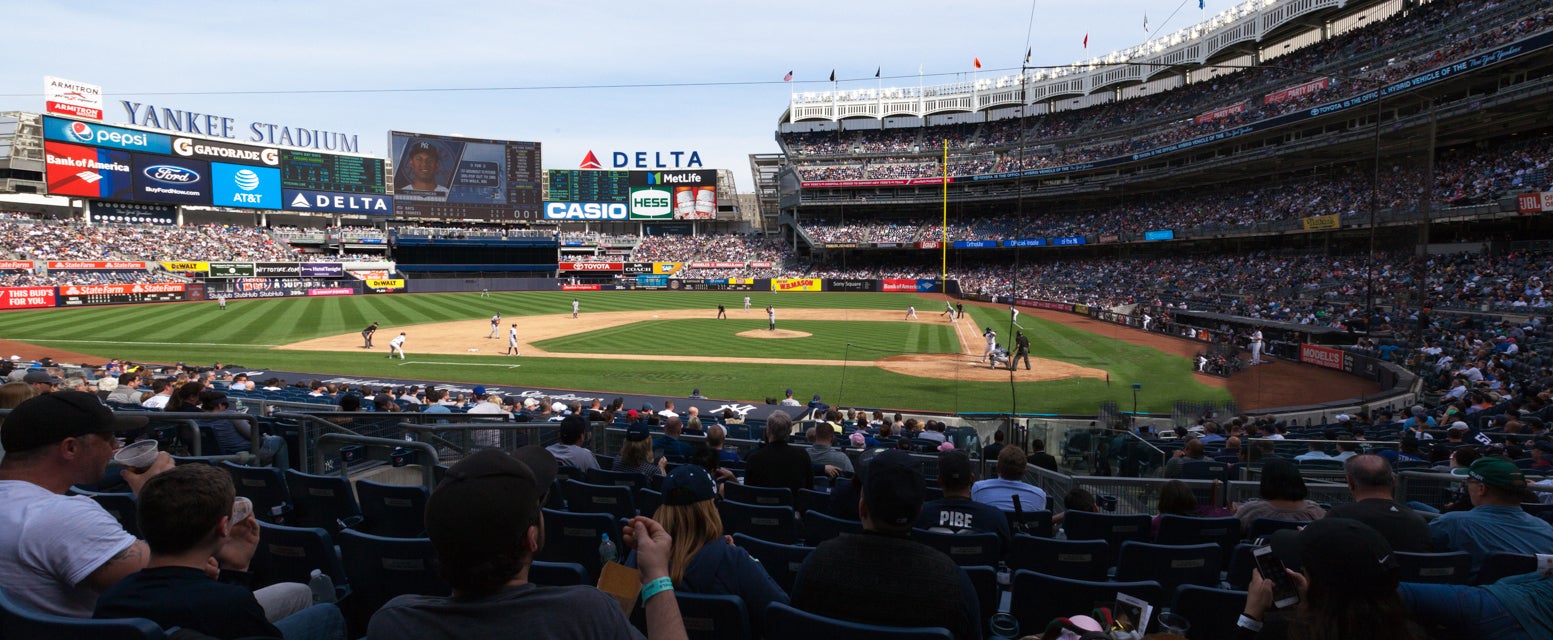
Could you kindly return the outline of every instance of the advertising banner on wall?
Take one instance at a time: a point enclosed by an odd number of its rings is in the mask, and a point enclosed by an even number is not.
[[[1518,194],[1518,212],[1524,214],[1532,214],[1553,211],[1553,192],[1533,192],[1533,193]]]
[[[141,261],[50,261],[46,263],[48,270],[145,270],[148,263]]]
[[[648,262],[624,262],[622,272],[627,275],[639,275],[654,274],[654,263]]]
[[[345,276],[342,263],[321,263],[301,263],[301,274],[304,277],[317,278],[341,278]]]
[[[45,76],[45,112],[99,121],[103,120],[103,97],[102,88],[98,85],[88,84],[51,76]]]
[[[252,278],[237,278],[227,281],[225,285],[213,285],[209,291],[209,296],[224,295],[230,299],[255,299],[333,295],[351,295],[357,293],[356,283],[345,283],[323,279],[250,277]]]
[[[917,290],[917,279],[886,278],[881,281],[882,285],[881,289],[885,292],[904,292],[915,293]]]
[[[34,263],[28,260],[16,261],[7,260],[3,261],[0,261],[0,270],[32,270],[34,267]]]
[[[1304,230],[1332,230],[1339,229],[1341,225],[1340,216],[1335,214],[1330,215],[1314,216],[1306,217],[1301,219],[1302,226]]]
[[[64,286],[58,288],[58,300],[60,306],[80,306],[135,303],[180,301],[185,299],[185,285],[181,283],[144,283],[142,284]]]
[[[251,277],[255,276],[255,270],[254,263],[244,262],[213,262],[208,262],[210,278],[224,278]]]
[[[56,195],[125,200],[129,199],[133,188],[131,157],[129,152],[50,141],[44,143],[46,167],[47,192],[51,195]]]
[[[0,289],[0,309],[19,309],[53,307],[56,305],[56,289],[52,287],[9,287]]]
[[[834,291],[874,292],[879,290],[879,281],[872,279],[825,279],[824,284],[825,291]]]
[[[604,273],[613,272],[619,272],[623,270],[625,264],[618,262],[588,262],[566,261],[558,263],[557,270],[563,272],[600,272]]]
[[[1310,344],[1302,344],[1300,351],[1300,361],[1306,363],[1337,370],[1344,370],[1344,352],[1337,349]]]
[[[405,288],[405,280],[401,279],[369,279],[364,281],[366,287],[374,292],[383,293],[394,292],[399,291]]]
[[[130,197],[135,201],[174,204],[210,204],[212,184],[210,176],[210,164],[201,160],[135,153],[131,154],[133,173],[133,190]]]
[[[917,292],[922,293],[935,293],[941,291],[941,282],[936,279],[917,279]]]
[[[822,279],[816,278],[773,278],[771,281],[771,290],[780,292],[785,291],[822,291]]]

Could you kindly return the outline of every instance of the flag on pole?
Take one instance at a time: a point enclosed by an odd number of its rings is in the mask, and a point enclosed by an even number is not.
[[[982,64],[979,59],[979,57],[975,57],[973,60],[973,64],[975,69],[982,69]]]
[[[876,67],[876,72],[875,77],[876,79],[881,77],[882,67]]]
[[[794,74],[792,70],[791,70],[785,74],[783,78],[783,82],[790,82],[793,80]]]
[[[1090,34],[1086,33],[1083,38],[1083,48],[1087,49],[1087,47],[1089,40],[1089,35]]]
[[[834,83],[836,80],[836,72],[834,68],[830,74],[829,80]]]
[[[1201,10],[1205,10],[1205,0],[1199,0],[1199,9]]]
[[[1033,48],[1027,48],[1027,52],[1023,62],[1027,65],[1030,63],[1032,54],[1033,52]]]
[[[1149,29],[1148,18],[1146,12],[1143,19],[1143,30],[1146,37],[1149,33]]]

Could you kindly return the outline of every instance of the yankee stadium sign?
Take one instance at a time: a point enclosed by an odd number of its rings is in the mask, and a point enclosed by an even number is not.
[[[120,104],[126,113],[130,124],[168,131],[236,140],[246,131],[244,141],[271,145],[306,148],[359,154],[360,147],[357,135],[259,122],[247,123],[246,128],[238,126],[234,118],[156,106],[156,105],[121,100]]]

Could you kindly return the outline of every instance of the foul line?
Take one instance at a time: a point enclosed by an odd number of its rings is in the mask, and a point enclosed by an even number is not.
[[[414,363],[406,362],[400,362],[397,366],[404,366],[414,364],[449,365],[462,366],[478,366],[495,367],[516,368],[522,366],[517,364],[510,365],[502,364],[486,364],[476,363],[454,362],[440,362],[418,361]]]
[[[185,342],[147,342],[104,340],[47,339],[39,339],[12,337],[8,337],[7,340],[19,342],[42,343],[68,343],[91,344],[172,346],[184,345],[203,346],[273,348],[282,345],[264,344],[241,344],[219,343]]]

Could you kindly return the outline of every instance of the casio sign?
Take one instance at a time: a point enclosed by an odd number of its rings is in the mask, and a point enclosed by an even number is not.
[[[668,190],[654,189],[639,189],[630,193],[631,215],[637,217],[665,217],[672,215],[672,195]]]
[[[174,184],[191,184],[200,181],[200,175],[195,171],[182,167],[170,165],[154,165],[144,168],[143,173],[147,178],[160,182]]]
[[[584,203],[550,202],[545,204],[545,219],[560,220],[624,220],[628,219],[627,205],[622,203]]]

